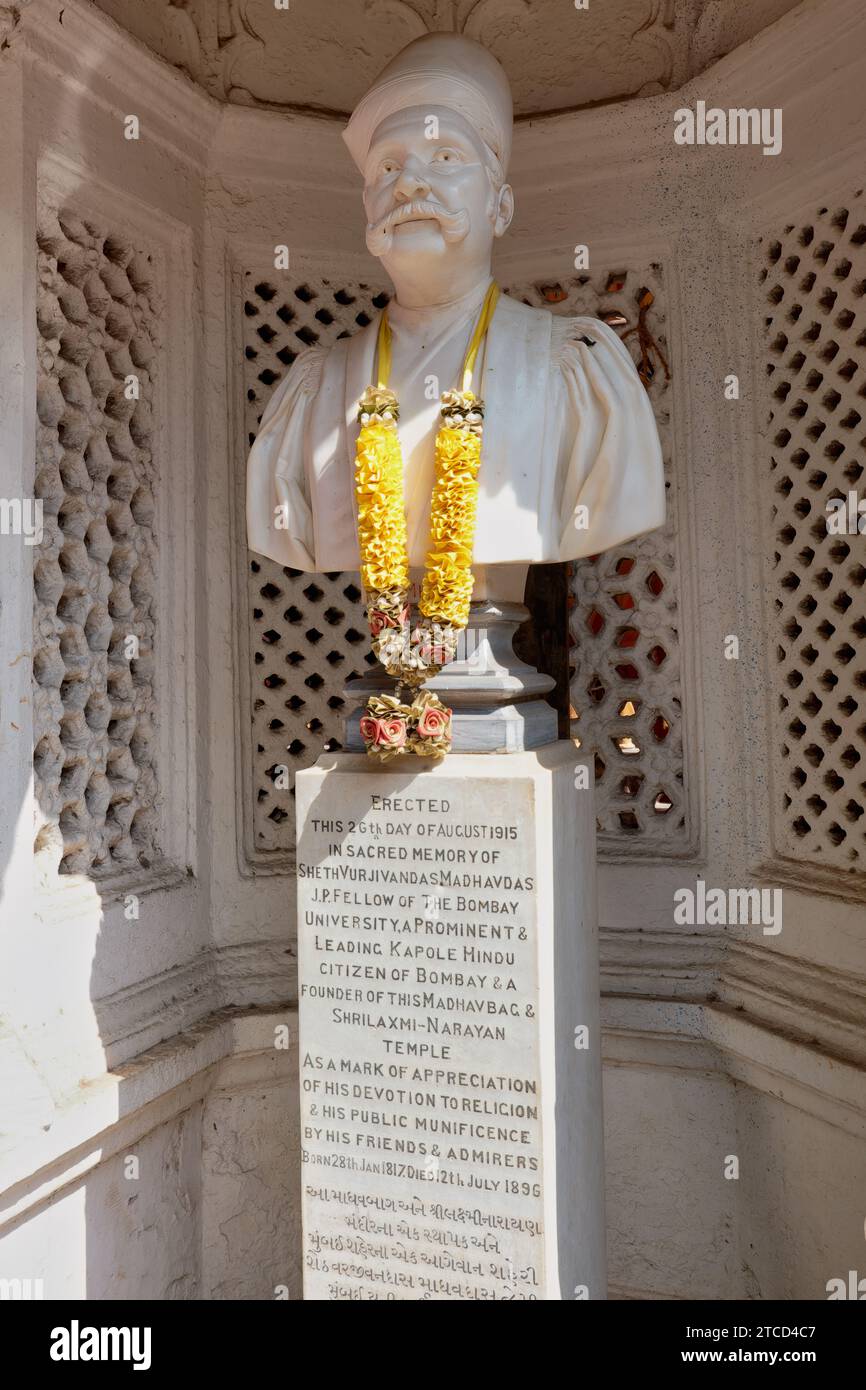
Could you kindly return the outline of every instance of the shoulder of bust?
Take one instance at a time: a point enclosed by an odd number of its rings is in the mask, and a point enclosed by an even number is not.
[[[545,320],[553,320],[555,316],[546,308],[530,305],[507,294],[503,293],[498,302],[496,312],[505,315],[514,322],[520,322],[527,325],[540,324]]]
[[[617,334],[601,320],[590,315],[560,314],[546,308],[529,305],[504,294],[499,302],[502,308],[501,327],[514,333],[515,337],[534,341],[538,347],[543,340],[549,345],[551,363],[558,367],[572,368],[578,364],[581,347],[593,347],[600,339],[610,345],[612,340],[620,341]]]
[[[585,342],[596,337],[610,336],[613,332],[604,322],[590,315],[558,314],[545,307],[529,305],[522,301],[503,295],[501,302],[504,316],[511,324],[537,330],[541,327],[550,333],[551,348],[555,351],[570,340],[581,340]]]
[[[285,381],[287,387],[293,391],[305,394],[314,394],[318,391],[326,367],[335,357],[336,349],[345,350],[345,340],[339,340],[335,343],[330,345],[317,344],[306,346],[299,351],[291,365]]]
[[[618,333],[601,319],[591,315],[554,315],[551,343],[552,358],[561,365],[573,367],[581,360],[587,361],[592,354],[582,358],[585,349],[592,349],[602,343],[601,354],[608,356],[613,349],[616,355],[628,354]]]
[[[566,341],[570,339],[579,339],[584,341],[589,338],[610,336],[614,331],[600,319],[591,315],[553,315],[553,337],[560,341]]]

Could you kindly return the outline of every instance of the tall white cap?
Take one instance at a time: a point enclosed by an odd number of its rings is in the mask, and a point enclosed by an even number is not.
[[[355,109],[343,132],[343,138],[358,168],[363,172],[374,131],[387,116],[411,106],[433,106],[447,108],[464,116],[496,155],[505,174],[510,156],[513,118],[512,98],[507,76],[497,59],[478,42],[450,32],[433,32],[412,41],[385,67]]]

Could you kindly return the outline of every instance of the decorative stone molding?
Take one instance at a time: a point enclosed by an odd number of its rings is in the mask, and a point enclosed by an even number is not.
[[[263,1084],[294,1075],[292,1048],[296,1034],[296,1012],[288,1008],[252,1011],[218,1010],[179,1034],[140,1054],[134,1061],[114,1069],[101,1084],[82,1089],[56,1108],[52,1123],[0,1159],[0,1194],[10,1194],[0,1213],[0,1231],[73,1183],[78,1183],[114,1155],[132,1150],[148,1132],[190,1110],[220,1085],[224,1067],[245,1063],[247,1082]],[[289,1048],[275,1048],[276,1028],[288,1028]]]
[[[202,1019],[227,1009],[265,1008],[297,999],[297,964],[295,947],[280,941],[266,942],[251,940],[218,947],[95,1000],[92,1007],[107,1068],[124,1067],[131,1059],[158,1046],[166,1036],[183,1035],[199,1027]]]
[[[427,31],[456,30],[485,44],[504,65],[512,82],[517,115],[528,115],[673,90],[792,8],[797,0],[754,0],[747,8],[732,0],[621,0],[615,7],[592,4],[582,11],[555,0],[371,0],[348,8],[341,0],[320,0],[309,12],[294,4],[279,9],[272,0],[162,0],[144,6],[137,0],[95,0],[99,7],[169,62],[182,67],[214,97],[229,102],[341,113],[349,111],[379,70],[403,45]]]
[[[41,77],[55,82],[55,90],[68,90],[77,102],[85,90],[87,106],[97,115],[120,120],[128,113],[128,95],[135,93],[135,113],[140,117],[145,141],[157,143],[171,158],[200,173],[207,167],[208,153],[220,115],[220,105],[182,72],[145,51],[89,0],[27,0],[14,37],[17,49],[35,65],[34,71]],[[136,15],[148,15],[150,6],[136,5]]]
[[[840,1059],[807,1042],[792,1037],[724,1004],[617,997],[602,1000],[602,1021],[605,1065],[718,1072],[763,1094],[772,1097],[859,1138],[866,1138],[866,1093],[862,1083],[863,1065]]]
[[[185,1033],[197,1026],[200,1020],[227,1004],[220,996],[215,960],[211,952],[118,990],[109,996],[93,1002],[101,1042],[105,1050],[107,1067],[117,1066],[157,1045],[166,1035]]]
[[[711,997],[714,993],[719,970],[724,961],[725,942],[723,937],[713,932],[700,933],[639,930],[602,930],[600,934],[600,959],[603,996],[634,995],[670,999],[690,999]]]
[[[760,945],[742,941],[730,941],[717,985],[720,1001],[747,1010],[754,1020],[821,1049],[826,1055],[841,1057],[862,1067],[866,1064],[866,1039],[862,1022],[866,1014],[866,980],[862,977],[787,956]]]

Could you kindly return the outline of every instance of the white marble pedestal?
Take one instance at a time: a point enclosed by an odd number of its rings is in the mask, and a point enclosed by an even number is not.
[[[563,740],[531,751],[483,756],[453,753],[440,763],[377,764],[363,754],[329,753],[297,776],[299,953],[305,1298],[323,1300],[550,1300],[605,1297],[601,1059],[595,891],[595,830],[592,783],[573,744]]]

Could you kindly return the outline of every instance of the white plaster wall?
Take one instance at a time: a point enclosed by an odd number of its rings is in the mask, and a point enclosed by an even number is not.
[[[0,1159],[0,1279],[42,1279],[44,1298],[97,1299],[285,1298],[299,1296],[299,1237],[297,1106],[291,1103],[297,1078],[293,1027],[286,1047],[274,1045],[285,1016],[261,1011],[245,1017],[226,1012],[141,1055],[133,1064],[92,1087],[88,1099],[25,1144],[20,1141]]]
[[[38,1205],[10,1228],[4,1229],[0,1241],[0,1278],[41,1278],[46,1300],[192,1299],[199,1295],[202,1176],[201,1151],[201,1106],[196,1106],[147,1134],[126,1154],[119,1153],[93,1169],[88,1176],[65,1184],[54,1200]],[[126,1177],[130,1157],[138,1160],[139,1178]]]
[[[171,596],[160,611],[162,704],[161,788],[165,814],[163,839],[171,859],[165,873],[128,875],[119,890],[141,893],[140,917],[134,926],[125,918],[123,900],[75,876],[58,877],[53,845],[32,858],[33,787],[22,779],[13,808],[22,842],[30,845],[30,861],[3,875],[3,1009],[56,1098],[120,1060],[171,1033],[173,1020],[153,996],[139,1008],[153,980],[189,968],[208,947],[208,843],[200,834],[208,785],[207,762],[195,756],[195,739],[207,712],[207,682],[201,679],[204,656],[205,528],[184,527],[160,556],[163,583],[171,584]],[[48,186],[61,188],[58,197],[106,222],[135,228],[145,242],[165,248],[168,256],[162,380],[167,389],[159,422],[159,462],[176,519],[190,520],[193,492],[202,457],[195,384],[201,368],[196,326],[201,283],[195,269],[201,220],[202,176],[179,151],[167,149],[158,128],[132,150],[122,136],[125,93],[113,85],[112,56],[88,30],[85,11],[66,10],[60,26],[60,6],[41,5],[30,11],[31,33],[15,32],[3,65],[11,79],[5,156],[11,183],[24,188],[20,207],[10,209],[6,232],[12,256],[4,264],[4,277],[18,278],[19,296],[6,327],[32,349],[32,274],[22,282],[16,266],[33,260],[37,195]],[[15,412],[21,441],[13,457],[20,468],[19,491],[32,496],[35,430],[32,351],[21,354],[16,371],[27,389]],[[20,555],[10,595],[24,631],[33,550]],[[31,635],[17,650],[30,653]],[[26,768],[21,749],[13,765]],[[20,697],[25,713],[30,691]],[[169,680],[177,698],[168,701]]]
[[[632,1064],[608,1063],[605,1073],[606,1174],[610,1293],[612,1297],[721,1299],[749,1296],[739,1269],[735,1218],[736,1190],[723,1176],[723,1155],[735,1150],[736,1125],[731,1085],[721,1073],[684,1066],[682,1070],[633,1059]]]
[[[861,1121],[854,1131],[821,1120],[766,1093],[737,1086],[736,1105],[742,1164],[739,1186],[738,1223],[744,1285],[751,1297],[773,1300],[811,1300],[827,1298],[828,1281],[839,1277],[847,1284],[849,1270],[857,1270],[863,1278],[864,1129]]]
[[[252,1067],[236,1060],[225,1065],[218,1087],[209,1096],[203,1119],[202,1179],[205,1195],[202,1238],[202,1297],[214,1299],[298,1299],[302,1296],[300,1261],[300,1146],[296,1039],[277,1068],[273,1058],[257,1058]]]

